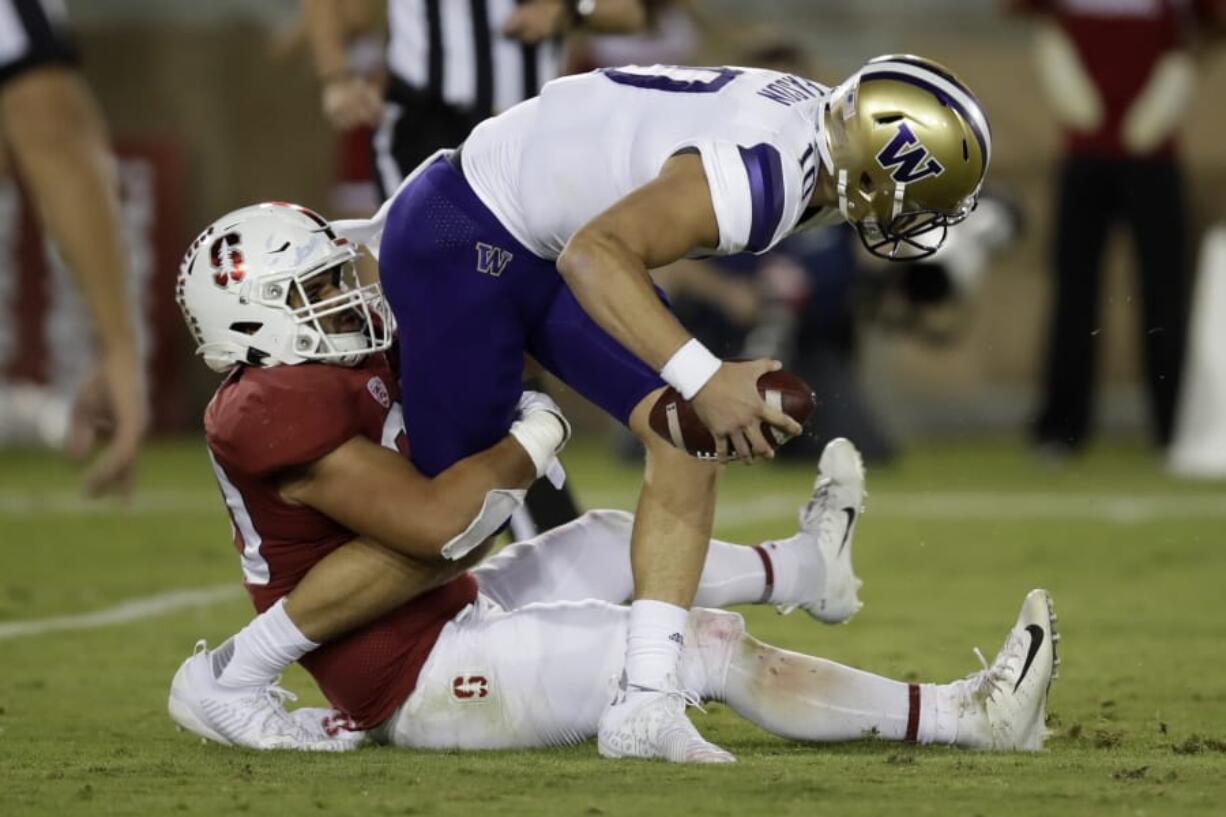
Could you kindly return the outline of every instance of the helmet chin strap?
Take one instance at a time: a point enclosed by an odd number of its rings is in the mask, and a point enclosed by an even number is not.
[[[226,372],[242,359],[244,349],[237,344],[229,342],[210,342],[199,345],[196,351],[203,359],[207,366],[215,372]]]
[[[309,325],[301,325],[296,332],[294,342],[294,352],[301,361],[311,361],[349,367],[355,366],[373,352],[368,334],[364,331],[330,333]]]
[[[852,221],[852,217],[849,212],[847,192],[848,174],[846,169],[839,169],[838,173],[837,190],[839,209],[845,220]]]
[[[361,362],[370,352],[370,340],[365,332],[349,332],[347,333],[330,333],[327,337],[333,349],[337,352],[352,352],[352,354],[336,358],[333,362],[343,366],[351,367]]]

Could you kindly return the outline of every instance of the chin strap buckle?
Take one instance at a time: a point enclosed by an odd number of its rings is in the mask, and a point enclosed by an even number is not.
[[[906,187],[906,182],[898,182],[895,184],[891,220],[892,221],[899,216],[903,211],[903,207]]]
[[[839,205],[839,209],[845,219],[851,222],[852,218],[849,212],[847,192],[848,178],[848,174],[846,169],[839,169],[838,173],[837,190]]]

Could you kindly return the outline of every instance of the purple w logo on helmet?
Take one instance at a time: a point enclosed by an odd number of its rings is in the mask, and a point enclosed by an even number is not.
[[[931,176],[937,176],[944,172],[944,167],[927,151],[905,122],[899,125],[896,134],[876,156],[877,160],[883,168],[891,171],[892,178],[897,182],[909,184]],[[906,149],[912,145],[916,145],[911,149]]]

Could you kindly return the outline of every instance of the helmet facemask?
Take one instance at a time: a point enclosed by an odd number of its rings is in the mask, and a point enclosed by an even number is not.
[[[252,300],[270,307],[287,310],[294,323],[292,353],[302,359],[352,367],[370,354],[388,348],[391,344],[393,322],[379,283],[362,284],[358,276],[355,252],[347,256],[303,272],[276,277],[266,276],[255,284]]]
[[[870,203],[869,215],[855,221],[848,219],[854,225],[865,249],[872,255],[893,261],[915,261],[929,257],[943,245],[950,227],[964,220],[978,204],[978,190],[952,212],[926,208],[904,209],[906,184],[901,182],[894,185],[893,195],[885,198],[891,203],[889,217],[884,222],[877,219],[875,202]],[[840,207],[846,217],[846,170],[840,170],[838,183]]]

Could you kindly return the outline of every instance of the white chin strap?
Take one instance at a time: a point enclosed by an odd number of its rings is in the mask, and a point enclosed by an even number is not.
[[[891,220],[897,218],[903,211],[903,206],[905,194],[906,182],[896,182],[895,186]]]
[[[215,372],[225,372],[242,360],[246,350],[237,344],[226,342],[212,342],[200,344],[195,352],[201,356],[208,367]]]
[[[846,169],[839,169],[838,173],[837,190],[839,209],[845,220],[850,222],[852,218],[849,212],[847,192],[848,174]]]
[[[344,356],[336,359],[339,364],[346,366],[353,366],[360,362],[370,350],[370,340],[366,333],[362,332],[329,334],[328,338],[335,352],[352,352],[353,354]]]
[[[306,324],[298,326],[294,337],[293,352],[294,358],[291,362],[309,361],[349,367],[357,365],[373,350],[368,336],[365,332],[323,333]]]

